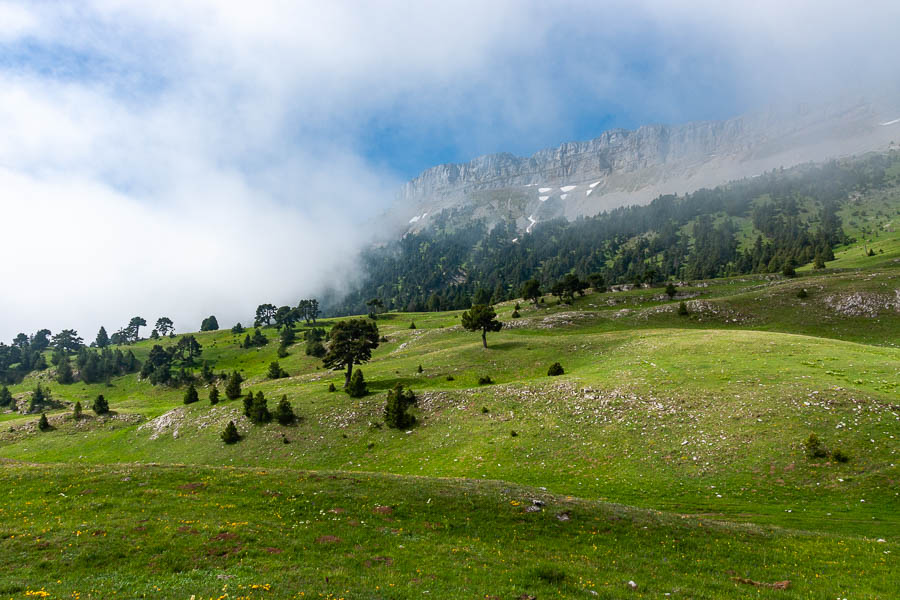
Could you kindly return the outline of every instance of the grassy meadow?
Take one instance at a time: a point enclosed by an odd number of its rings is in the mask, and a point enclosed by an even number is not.
[[[523,303],[513,319],[514,301],[496,307],[504,330],[489,335],[486,351],[478,335],[461,329],[459,312],[378,315],[379,331],[386,339],[362,368],[371,393],[359,400],[327,388],[343,385],[343,373],[324,370],[299,341],[280,362],[290,377],[270,381],[265,375],[278,347],[276,329],[267,327],[268,346],[246,350],[228,329],[195,334],[217,372],[242,371],[245,390],[263,391],[271,407],[285,394],[302,421],[292,426],[250,424],[238,400],[209,405],[207,387],[200,387],[200,403],[183,405],[183,390],[149,385],[134,374],[113,379],[109,384],[57,384],[50,369],[9,388],[22,401],[40,380],[61,405],[48,413],[53,430],[38,432],[35,415],[0,413],[0,598],[749,598],[896,598],[900,583],[900,268],[894,247],[883,239],[885,250],[869,268],[802,272],[799,277],[751,276],[682,284],[672,300],[659,288],[588,294],[565,306],[548,297],[538,306]],[[417,393],[416,426],[404,431],[383,426],[385,392],[399,382]],[[87,408],[102,392],[114,413],[72,420],[71,407],[77,399]],[[803,443],[811,433],[850,459],[809,458]],[[218,436],[231,419],[244,438],[229,447]],[[154,342],[147,340],[130,347],[143,360]],[[558,360],[566,373],[549,378],[547,368]],[[676,313],[683,300],[690,314]]]

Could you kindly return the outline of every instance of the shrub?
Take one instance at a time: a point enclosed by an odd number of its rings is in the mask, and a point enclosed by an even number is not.
[[[331,383],[329,383],[328,390],[328,392],[335,392],[337,389],[333,382]]]
[[[213,370],[210,362],[205,360],[203,363],[201,370],[201,378],[207,383],[211,383],[215,378],[215,374]]]
[[[211,405],[215,405],[218,403],[220,394],[219,393],[217,386],[212,386],[209,392],[209,401]]]
[[[407,412],[408,408],[417,404],[417,398],[411,389],[404,390],[403,385],[398,383],[387,395],[387,401],[384,410],[384,419],[389,428],[403,429],[413,426],[416,421],[415,417]]]
[[[83,409],[80,401],[76,401],[76,402],[73,408],[73,419],[76,420],[80,419],[82,417]]]
[[[233,421],[229,421],[229,422],[224,431],[222,432],[221,437],[225,444],[233,444],[240,441],[241,437]]]
[[[518,311],[518,309],[514,309],[514,310],[511,315],[512,318],[520,318],[521,315],[520,314]]]
[[[277,356],[280,358],[284,358],[288,356],[289,354],[287,350],[287,348],[283,343],[278,347],[277,352]]]
[[[417,329],[417,328],[414,322],[411,322],[409,328],[410,329]]]
[[[38,424],[38,429],[41,431],[48,431],[51,427],[45,413],[42,412]]]
[[[233,334],[238,335],[244,333],[245,329],[244,328],[240,322],[239,322],[231,328],[232,335]]]
[[[514,430],[512,430],[511,433],[511,437],[517,437],[518,435],[518,433]]]
[[[837,462],[846,463],[849,461],[850,457],[840,449],[835,449],[832,454],[832,458]]]
[[[92,405],[92,409],[97,415],[101,415],[109,413],[109,408],[108,403],[102,394],[99,394],[96,398]]]
[[[548,376],[558,376],[564,374],[564,370],[562,366],[561,366],[559,362],[555,362],[549,367],[548,372]]]
[[[419,364],[417,369],[417,373],[423,373],[423,368],[421,364]]]
[[[687,316],[689,313],[688,309],[685,302],[681,301],[678,307],[678,315],[683,316]]]
[[[358,369],[353,372],[349,385],[346,390],[351,397],[357,398],[365,396],[368,392],[361,369]]]
[[[447,381],[453,381],[456,379],[451,375],[447,375],[446,378]]]
[[[283,395],[276,408],[274,416],[277,421],[282,425],[289,425],[294,423],[297,419],[291,405],[288,400],[286,395]]]
[[[478,383],[480,385],[489,385],[494,383],[490,376],[486,375],[482,376],[479,376]]]
[[[487,406],[483,406],[481,410],[482,414],[487,414],[490,412],[488,407]]]
[[[797,292],[796,296],[800,299],[804,299],[808,297],[808,293],[806,289],[802,288]]]
[[[547,583],[553,585],[557,585],[561,583],[565,580],[566,576],[564,572],[559,570],[554,567],[542,567],[537,570],[536,574],[538,578]]]
[[[234,400],[241,396],[241,384],[243,380],[242,376],[235,370],[232,373],[229,378],[225,388],[225,395],[230,400]]]
[[[57,379],[60,384],[70,384],[74,382],[74,376],[72,368],[68,358],[64,356],[60,362],[57,369]]]
[[[811,433],[809,437],[804,442],[804,446],[806,450],[807,454],[810,458],[822,458],[828,455],[827,449],[823,446],[821,441],[815,433]]]
[[[189,404],[199,401],[199,396],[197,390],[193,384],[190,384],[186,390],[184,394],[183,401],[184,404]]]
[[[793,266],[789,263],[783,267],[782,273],[785,277],[792,278],[796,276],[796,272]]]
[[[670,282],[666,285],[665,292],[669,298],[674,298],[677,292],[676,286],[672,283]]]

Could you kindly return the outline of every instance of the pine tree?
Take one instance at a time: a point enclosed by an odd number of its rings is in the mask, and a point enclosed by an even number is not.
[[[288,400],[286,395],[283,395],[279,403],[276,408],[275,415],[275,419],[282,425],[288,425],[293,424],[296,420],[296,416]]]
[[[38,427],[40,431],[48,431],[51,427],[45,413],[42,412],[38,423]]]
[[[67,356],[63,356],[57,369],[57,381],[61,384],[70,384],[74,382],[74,377],[71,365]]]
[[[28,412],[35,412],[42,407],[43,403],[48,399],[49,393],[46,393],[39,382],[33,391],[28,408]]]
[[[463,313],[461,319],[463,328],[470,331],[481,331],[482,337],[483,347],[487,349],[486,336],[487,332],[498,332],[502,327],[502,323],[497,320],[495,311],[492,306],[476,304],[470,310]]]
[[[287,377],[288,373],[283,369],[281,367],[278,361],[273,361],[270,365],[266,376],[270,379],[277,379]]]
[[[221,435],[221,439],[227,444],[232,444],[238,442],[241,438],[241,437],[233,421],[229,421],[229,422],[225,429]]]
[[[199,401],[199,396],[197,390],[192,382],[186,390],[183,399],[183,404],[189,404]]]
[[[100,349],[106,348],[109,344],[109,338],[105,329],[102,325],[96,337],[95,344]]]
[[[365,396],[368,392],[361,369],[356,369],[351,378],[350,383],[346,391],[352,397],[357,398]]]
[[[677,292],[676,287],[673,283],[669,282],[666,287],[665,292],[671,300],[675,296]]]
[[[13,398],[11,393],[5,385],[0,389],[0,407],[10,406],[13,402]]]
[[[678,315],[683,316],[687,316],[689,313],[686,303],[683,301],[681,301],[678,307]]]
[[[415,417],[407,412],[409,407],[417,404],[417,399],[414,393],[410,390],[404,391],[403,385],[398,383],[393,389],[388,392],[386,404],[384,410],[384,419],[389,428],[405,429],[413,425],[416,421]]]
[[[252,390],[248,390],[247,394],[242,398],[243,408],[243,413],[245,417],[250,417],[253,404],[254,400],[254,396]]]
[[[211,405],[216,405],[219,401],[219,391],[217,386],[212,386],[209,392],[209,400]]]
[[[226,397],[230,400],[234,400],[241,396],[241,389],[242,377],[235,369],[230,376],[226,385],[225,392]]]
[[[107,401],[102,394],[97,396],[92,406],[92,410],[98,415],[108,414],[109,408]]]
[[[250,413],[248,416],[253,423],[258,424],[262,424],[270,422],[272,420],[272,416],[267,407],[267,401],[261,391],[258,391],[252,401],[250,408]]]
[[[73,420],[79,420],[82,416],[83,410],[80,401],[76,401],[73,410]]]
[[[564,374],[564,370],[559,362],[555,362],[549,367],[548,372],[548,376],[558,376]]]

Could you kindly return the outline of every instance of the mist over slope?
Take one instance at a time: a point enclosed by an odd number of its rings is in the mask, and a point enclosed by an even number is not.
[[[586,142],[568,142],[523,158],[507,153],[484,155],[464,164],[442,164],[426,170],[401,188],[396,204],[383,216],[389,232],[418,231],[428,227],[442,210],[454,210],[459,222],[482,218],[491,223],[512,219],[520,230],[531,231],[535,223],[562,216],[571,219],[633,204],[644,204],[662,194],[682,194],[745,177],[755,176],[772,169],[890,148],[893,141],[900,141],[900,102],[858,100],[753,113],[722,121],[705,121],[674,125],[646,125],[634,130],[614,129]]]

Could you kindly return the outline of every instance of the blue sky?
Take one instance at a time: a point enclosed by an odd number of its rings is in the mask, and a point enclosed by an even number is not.
[[[368,236],[364,223],[390,205],[400,184],[429,166],[501,151],[524,155],[574,139],[589,139],[610,128],[725,118],[747,111],[873,92],[900,83],[894,58],[900,54],[900,3],[874,0],[857,5],[829,0],[726,2],[709,0],[555,1],[508,0],[440,2],[312,2],[197,0],[84,0],[78,3],[0,0],[0,199],[7,247],[30,248],[18,260],[0,262],[0,280],[17,282],[18,294],[0,296],[0,340],[43,327],[114,330],[131,316],[170,316],[184,329],[196,329],[200,319],[215,311],[221,323],[244,318],[260,302],[290,303],[330,286],[350,285],[356,273],[353,255]],[[233,273],[241,273],[241,286],[232,286]]]

